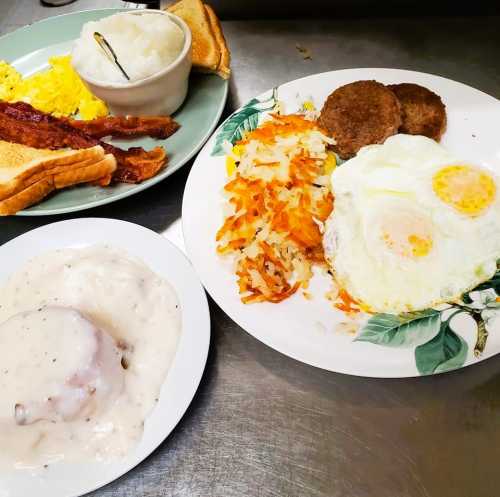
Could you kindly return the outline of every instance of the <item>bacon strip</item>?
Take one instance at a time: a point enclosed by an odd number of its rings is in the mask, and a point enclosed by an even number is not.
[[[161,146],[149,151],[136,147],[124,150],[101,141],[79,129],[72,127],[67,121],[57,118],[34,109],[31,105],[21,102],[14,103],[0,102],[0,139],[37,148],[59,149],[64,148],[80,149],[100,145],[104,148],[106,152],[114,155],[117,161],[117,168],[112,179],[117,182],[134,183],[139,183],[157,174],[167,164],[167,156],[165,151]]]
[[[165,139],[172,135],[179,129],[180,125],[169,116],[145,117],[125,117],[109,116],[88,121],[71,119],[67,121],[71,126],[82,131],[95,138],[101,139],[107,136],[111,136],[115,138],[133,138],[147,136],[158,139]]]

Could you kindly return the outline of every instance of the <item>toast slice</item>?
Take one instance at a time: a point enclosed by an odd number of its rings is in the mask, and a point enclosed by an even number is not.
[[[97,183],[101,185],[108,185],[117,166],[115,157],[111,154],[105,154],[102,146],[97,146],[86,149],[60,151],[40,150],[13,143],[0,141],[0,216],[14,214],[18,211],[38,202],[55,190],[82,183]]]
[[[0,216],[11,215],[40,201],[56,189],[60,189],[82,183],[88,183],[98,181],[111,177],[116,168],[116,161],[113,155],[107,154],[103,159],[97,162],[92,162],[92,160],[87,160],[72,165],[72,167],[66,166],[59,166],[55,168],[44,177],[38,179],[25,188],[17,192],[13,195],[0,201]]]
[[[230,75],[230,54],[222,29],[220,22],[211,6],[207,4],[203,4],[206,12],[215,38],[220,52],[220,58],[216,73],[224,79],[229,79]]]
[[[0,200],[5,199],[24,189],[34,183],[39,181],[49,174],[56,168],[66,167],[70,168],[85,161],[92,163],[98,162],[104,158],[104,150],[99,146],[86,149],[61,151],[42,150],[0,140]]]
[[[103,159],[95,163],[84,163],[81,167],[77,167],[62,171],[59,172],[53,176],[55,189],[60,189],[78,184],[97,181],[101,179],[110,177],[116,168],[116,161],[113,155],[107,154]]]
[[[55,189],[53,178],[50,177],[34,183],[25,189],[6,199],[0,201],[0,216],[12,215],[21,210],[40,201]]]
[[[216,72],[218,68],[221,57],[221,53],[216,39],[211,27],[211,24],[207,13],[201,0],[181,0],[167,8],[167,11],[182,18],[190,28],[192,35],[192,63],[195,68],[212,72]]]

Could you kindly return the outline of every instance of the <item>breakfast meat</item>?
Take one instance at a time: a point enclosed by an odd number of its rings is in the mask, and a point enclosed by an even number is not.
[[[109,136],[115,138],[136,138],[146,136],[158,139],[166,139],[176,132],[181,126],[175,120],[168,116],[143,117],[123,116],[108,116],[87,121],[83,120],[70,119],[68,122],[72,127],[78,129],[95,138],[100,139]]]
[[[127,116],[107,116],[90,120],[86,120],[63,118],[59,118],[59,121],[68,124],[72,127],[80,130],[94,138],[100,139],[109,136],[115,138],[135,138],[147,136],[158,139],[166,139],[175,133],[181,127],[174,119],[169,116],[145,116],[141,117]],[[0,111],[23,120],[30,120],[35,122],[48,124],[57,122],[57,119],[50,115],[37,110],[29,104],[23,102],[19,102],[8,104],[0,102]]]
[[[446,113],[445,106],[440,97],[429,89],[413,83],[401,83],[387,86],[394,92],[400,103],[402,116],[402,124],[399,130],[400,133],[416,135],[422,135],[435,140],[439,141],[446,128]]]
[[[149,151],[136,147],[124,150],[101,141],[79,129],[73,127],[65,121],[36,110],[28,104],[20,102],[12,104],[0,101],[0,139],[37,148],[52,149],[71,148],[76,149],[87,148],[99,145],[108,153],[116,157],[117,167],[112,179],[117,182],[134,183],[139,183],[157,174],[167,164],[167,156],[165,151],[161,146]]]
[[[335,150],[342,158],[346,159],[355,155],[361,147],[371,144],[383,143],[390,136],[396,134],[401,124],[401,115],[400,104],[394,93],[382,84],[375,81],[356,81],[336,89],[327,99],[321,111],[319,123],[336,141]]]
[[[10,347],[6,350],[16,350],[16,340],[31,352],[31,362],[23,366],[17,357],[5,359],[9,374],[17,376],[26,381],[14,385],[9,383],[4,394],[11,399],[12,411],[17,425],[29,425],[42,420],[54,422],[81,419],[93,414],[122,392],[123,386],[123,369],[120,364],[122,355],[111,336],[99,329],[76,310],[64,307],[46,307],[15,314],[0,326],[0,342]]]

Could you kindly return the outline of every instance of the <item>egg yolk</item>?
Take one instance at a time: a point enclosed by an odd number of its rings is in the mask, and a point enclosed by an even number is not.
[[[422,257],[428,254],[432,247],[432,240],[427,237],[421,237],[414,234],[408,235],[408,242],[411,248],[411,252],[414,257]]]
[[[336,167],[337,166],[336,161],[336,157],[334,153],[329,151],[328,153],[327,151],[327,158],[325,159],[324,166],[324,174],[329,175],[331,174]]]
[[[416,234],[410,234],[404,239],[398,239],[399,237],[395,239],[388,233],[384,233],[382,237],[385,244],[392,251],[403,257],[410,258],[419,258],[428,255],[432,248],[433,243],[431,238],[426,236],[420,236]]]
[[[405,258],[420,258],[426,256],[431,252],[433,245],[432,233],[429,224],[426,220],[407,213],[401,212],[396,214],[394,213],[386,219],[382,227],[382,240],[387,248],[388,248],[394,253]]]
[[[479,215],[493,202],[496,192],[496,185],[494,179],[487,173],[482,170],[466,165],[452,165],[441,169],[433,176],[433,189],[436,195],[445,203],[449,205],[459,212],[472,217]]]

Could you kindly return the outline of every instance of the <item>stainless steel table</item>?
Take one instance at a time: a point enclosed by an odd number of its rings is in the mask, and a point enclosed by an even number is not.
[[[500,359],[494,358],[458,372],[434,377],[397,380],[364,379],[326,372],[298,363],[262,345],[234,324],[214,303],[210,303],[213,322],[211,350],[203,381],[189,410],[167,441],[145,462],[118,481],[91,495],[98,497],[417,497],[496,497],[500,495]],[[500,18],[477,18],[463,19],[427,18],[421,19],[286,21],[231,21],[223,24],[233,55],[233,72],[227,113],[252,96],[279,83],[320,71],[362,66],[395,67],[431,72],[462,81],[500,98]],[[142,194],[107,207],[85,212],[82,216],[105,216],[133,221],[157,231],[182,246],[180,223],[182,195],[189,165],[159,185]],[[1,17],[0,30],[56,13],[59,9],[29,8],[36,0],[11,1],[11,11],[2,0],[0,14],[11,13],[15,20]],[[30,229],[60,218],[10,218],[0,220],[0,244]],[[120,2],[83,0],[60,11],[99,5],[115,5]],[[304,60],[295,47],[297,43],[309,49],[313,60]]]

